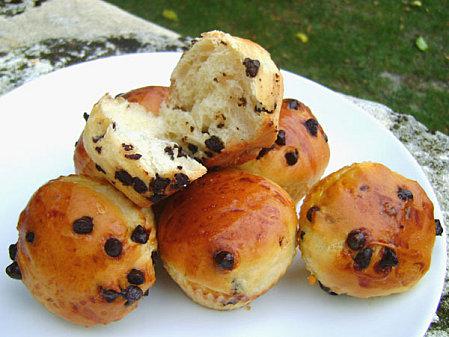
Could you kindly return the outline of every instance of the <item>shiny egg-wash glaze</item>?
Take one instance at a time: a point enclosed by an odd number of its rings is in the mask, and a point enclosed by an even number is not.
[[[297,203],[320,178],[328,165],[330,153],[327,136],[310,109],[302,103],[294,99],[284,99],[280,114],[278,135],[276,140],[272,146],[261,150],[256,158],[243,164],[239,168],[254,174],[260,175],[275,182],[285,189],[293,199]]]
[[[119,192],[110,186],[82,176],[69,176],[52,180],[40,188],[33,196],[20,216],[18,225],[19,237],[15,259],[21,274],[21,279],[36,299],[40,302],[51,312],[74,323],[87,326],[112,322],[120,319],[136,308],[138,301],[156,281],[151,256],[156,247],[155,228],[151,211],[137,208]]]
[[[223,171],[209,173],[193,183],[189,188],[170,197],[161,215],[158,225],[159,253],[167,271],[189,297],[201,305],[218,310],[229,310],[244,306],[271,288],[286,271],[295,254],[297,223],[297,217],[294,203],[286,192],[276,184],[264,178],[241,171],[228,169]]]
[[[314,186],[307,196],[301,208],[300,221],[300,249],[307,268],[318,280],[324,289],[331,293],[342,294],[365,298],[376,296],[383,296],[408,290],[416,284],[429,269],[435,237],[439,231],[433,213],[433,204],[419,184],[396,173],[381,164],[367,162],[348,166],[330,175]]]

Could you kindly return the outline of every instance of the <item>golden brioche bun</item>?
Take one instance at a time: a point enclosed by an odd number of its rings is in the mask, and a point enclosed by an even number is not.
[[[321,283],[322,287],[330,292],[364,298],[376,296],[382,296],[405,291],[414,286],[429,269],[436,232],[433,214],[433,205],[419,184],[396,173],[381,164],[368,162],[354,164],[344,168],[328,176],[313,187],[306,197],[301,209],[300,220],[300,249],[307,268]]]
[[[151,210],[138,208],[111,186],[86,177],[73,175],[53,180],[44,185],[34,194],[20,217],[18,224],[19,238],[17,245],[16,263],[20,269],[22,280],[33,296],[51,312],[71,322],[86,326],[109,323],[120,319],[136,308],[138,299],[154,284],[155,278],[151,255],[156,248],[155,229]]]
[[[286,271],[295,254],[296,242],[297,218],[294,203],[286,192],[276,184],[262,177],[238,170],[229,169],[208,174],[192,183],[188,189],[177,193],[169,198],[158,222],[158,235],[159,253],[166,269],[171,276],[192,300],[207,307],[219,310],[229,310],[244,306],[271,288]]]
[[[296,204],[320,178],[328,165],[330,153],[326,135],[309,108],[299,101],[292,99],[284,99],[281,107],[278,136],[275,143],[270,147],[262,149],[259,153],[257,158],[243,164],[239,168],[254,174],[260,175],[277,183],[289,193]]]

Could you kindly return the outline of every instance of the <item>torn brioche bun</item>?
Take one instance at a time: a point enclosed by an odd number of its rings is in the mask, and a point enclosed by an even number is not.
[[[283,77],[267,51],[254,42],[217,31],[212,31],[203,34],[181,58],[171,76],[170,96],[161,105],[161,112],[168,124],[168,137],[187,150],[189,154],[200,160],[208,167],[225,167],[234,166],[255,158],[261,148],[270,146],[275,141],[283,94]]]
[[[163,100],[167,98],[169,90],[169,87],[155,86],[148,86],[136,89],[135,89],[123,94],[118,95],[129,101],[127,102],[137,103],[143,106],[150,114],[158,115],[160,106]],[[81,135],[75,146],[74,158],[75,173],[92,177],[102,180],[107,181],[104,175],[102,167],[94,163],[87,153],[84,147],[82,135]]]
[[[255,43],[220,32],[215,31],[204,34],[181,58],[172,74],[168,97],[163,89],[138,89],[124,97],[112,97],[105,95],[94,107],[83,132],[82,145],[94,164],[84,166],[92,172],[94,168],[139,206],[147,207],[182,188],[206,173],[206,167],[225,167],[239,164],[256,157],[261,148],[271,145],[275,141],[283,92],[283,80],[279,70],[271,59],[268,52]],[[159,110],[155,114],[147,109]]]
[[[173,279],[192,300],[204,306],[218,310],[229,310],[238,308],[246,305],[273,287],[286,271],[296,252],[297,217],[294,204],[290,197],[281,187],[267,179],[234,169],[227,169],[209,173],[192,183],[190,187],[166,199],[166,204],[159,219],[157,235],[160,255],[165,268]]]
[[[432,202],[417,182],[406,178],[381,164],[366,162],[353,164],[333,173],[317,183],[307,195],[301,208],[300,217],[300,238],[299,245],[306,267],[317,280],[323,289],[332,294],[343,294],[364,298],[386,295],[403,292],[413,287],[429,269],[436,233]]]
[[[276,141],[270,147],[262,149],[256,158],[243,164],[239,168],[254,174],[260,175],[275,182],[285,189],[296,203],[301,199],[314,184],[318,182],[328,165],[330,154],[327,136],[311,111],[307,106],[295,99],[284,99],[280,114],[279,129]]]
[[[187,155],[180,146],[166,137],[167,130],[165,120],[161,117],[148,112],[141,104],[128,102],[124,97],[113,98],[106,94],[94,107],[87,121],[82,136],[82,142],[87,154],[95,164],[98,171],[112,184],[140,207],[148,207],[180,189],[185,188],[188,184],[206,173],[206,168],[193,158]]]
[[[19,219],[18,226],[19,237],[17,245],[17,253],[13,257],[20,271],[22,281],[34,297],[51,312],[73,323],[88,326],[99,324],[106,324],[120,319],[135,309],[139,301],[156,281],[152,259],[152,253],[157,247],[154,219],[151,209],[141,209],[110,185],[88,177],[72,175],[53,180],[40,187],[32,197]]]

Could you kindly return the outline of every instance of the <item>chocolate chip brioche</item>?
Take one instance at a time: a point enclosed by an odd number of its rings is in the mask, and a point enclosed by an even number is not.
[[[207,167],[218,166],[223,167],[236,165],[256,157],[261,148],[270,146],[275,140],[283,93],[283,79],[280,71],[271,59],[270,54],[256,43],[217,31],[213,31],[203,34],[181,58],[171,76],[171,83],[169,96],[161,106],[161,112],[168,124],[169,138],[175,141],[193,156],[201,160]]]
[[[94,107],[90,115],[83,132],[83,144],[87,153],[95,164],[97,170],[103,174],[106,179],[135,203],[141,207],[147,207],[180,189],[185,187],[192,181],[206,173],[206,168],[194,159],[188,156],[180,146],[167,138],[165,119],[150,113],[140,104],[128,102],[124,97],[113,98],[106,94]]]
[[[419,184],[400,175],[377,163],[360,163],[343,168],[327,177],[314,186],[307,196],[301,208],[300,219],[300,238],[299,245],[306,267],[317,280],[323,289],[332,294],[344,294],[363,298],[387,295],[406,291],[415,285],[429,269],[435,236],[442,231],[439,222],[434,221],[433,204]]]
[[[286,192],[276,184],[262,177],[253,175],[243,171],[227,169],[221,171],[209,173],[192,183],[190,187],[168,198],[159,220],[157,233],[160,256],[167,271],[189,297],[194,301],[207,307],[219,310],[230,310],[244,306],[270,289],[286,271],[296,252],[297,217],[294,203]]]
[[[95,105],[83,133],[82,143],[87,154],[93,162],[85,166],[87,172],[96,176],[103,174],[106,179],[141,207],[147,207],[182,188],[206,173],[206,167],[224,167],[239,164],[256,157],[261,148],[271,145],[275,140],[283,92],[283,80],[279,70],[271,59],[269,53],[255,43],[220,32],[215,31],[204,34],[181,58],[171,77],[171,86],[167,98],[164,90],[155,98],[144,88],[136,90],[124,97],[112,98],[107,94]]]
[[[140,209],[112,186],[87,177],[71,175],[53,180],[42,186],[32,197],[19,219],[18,226],[19,238],[17,244],[10,245],[10,257],[15,261],[5,270],[9,276],[22,280],[33,296],[51,312],[74,323],[87,326],[112,322],[120,319],[136,308],[138,302],[155,282],[155,277],[151,255],[156,248],[155,227],[151,209]]]
[[[137,103],[143,106],[149,114],[158,115],[161,102],[168,96],[168,87],[154,86],[147,86],[141,88],[135,89],[123,94],[118,95],[130,102]],[[104,173],[104,169],[93,161],[87,153],[83,141],[82,134],[76,143],[73,160],[74,160],[75,172],[78,174],[96,178],[97,179],[107,181]],[[84,114],[85,121],[89,118],[89,114]]]
[[[279,123],[279,129],[276,141],[269,147],[261,150],[256,158],[243,164],[239,168],[254,174],[260,175],[272,180],[285,189],[296,203],[300,200],[315,183],[319,181],[327,166],[330,154],[327,136],[315,117],[307,106],[295,99],[284,99],[282,105]]]

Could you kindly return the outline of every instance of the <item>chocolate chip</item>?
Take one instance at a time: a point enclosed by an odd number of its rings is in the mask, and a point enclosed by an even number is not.
[[[8,266],[6,267],[5,271],[8,276],[14,279],[16,279],[20,280],[22,277],[22,275],[19,267],[17,262],[13,262]]]
[[[264,105],[260,102],[257,102],[257,103],[254,108],[254,111],[258,113],[263,112],[267,112],[265,113],[271,114],[275,111],[273,110],[269,110],[263,106]]]
[[[116,130],[116,122],[113,122],[112,125],[113,130]]]
[[[186,174],[182,173],[177,173],[174,175],[174,179],[173,188],[178,189],[187,187],[190,182],[190,180],[188,176]]]
[[[124,186],[129,186],[133,184],[133,178],[127,171],[123,170],[120,170],[115,172],[115,179],[119,180]]]
[[[285,154],[285,158],[289,166],[292,166],[296,164],[298,160],[298,156],[299,154],[297,149],[293,150],[295,151],[290,151],[286,153]]]
[[[102,289],[101,291],[101,295],[108,303],[112,303],[116,298],[120,296],[120,293],[114,290],[110,289]]]
[[[411,191],[403,188],[399,187],[397,193],[397,195],[402,201],[413,200],[413,195]]]
[[[226,270],[232,270],[234,267],[234,258],[233,254],[227,251],[223,251],[222,250],[215,252],[213,258],[215,264],[220,268]]]
[[[310,118],[304,124],[308,131],[312,136],[317,137],[317,133],[319,124],[316,119]]]
[[[176,144],[175,143],[174,148],[178,150],[177,158],[178,156],[178,158],[181,157],[187,157],[187,155],[184,151],[182,147],[181,147]]]
[[[74,221],[72,227],[74,232],[78,234],[88,234],[92,232],[93,230],[93,218],[89,216],[84,216]]]
[[[174,160],[174,152],[172,147],[171,146],[167,146],[164,148],[164,152],[170,156],[171,160]]]
[[[327,134],[323,131],[322,131],[325,142],[328,143],[328,138]]]
[[[99,154],[101,154],[102,150],[102,147],[100,146],[96,147],[95,146],[95,151]]]
[[[34,242],[35,236],[34,232],[28,232],[26,233],[26,237],[25,237],[27,242],[32,243]]]
[[[130,151],[134,149],[133,145],[131,144],[127,144],[123,143],[121,144],[123,149],[126,151]]]
[[[182,170],[184,168],[182,166],[178,165],[177,168],[178,170]]]
[[[220,153],[222,149],[223,151],[224,145],[224,144],[220,138],[216,136],[212,135],[209,139],[208,138],[205,142],[206,147],[211,150],[217,153]]]
[[[310,223],[311,222],[313,221],[313,216],[315,212],[320,210],[320,207],[316,206],[311,206],[313,207],[309,208],[306,214],[306,217]]]
[[[381,259],[379,262],[378,266],[382,269],[384,269],[396,266],[399,262],[396,254],[394,250],[390,248],[386,247],[383,250],[383,254]]]
[[[330,295],[334,296],[338,295],[338,294],[330,290],[330,288],[325,286],[319,281],[318,282],[318,283],[321,289]]]
[[[209,151],[205,151],[206,156],[210,158],[213,157],[213,153]]]
[[[441,236],[443,232],[443,228],[439,219],[435,219],[436,234],[437,236]]]
[[[89,113],[88,115],[85,111],[83,114],[84,121],[85,120],[87,122],[89,118]]]
[[[130,285],[123,291],[122,292],[122,296],[128,301],[124,304],[126,305],[129,305],[140,299],[143,295],[143,291],[138,287],[134,285]]]
[[[149,289],[147,289],[143,294],[143,296],[148,296],[149,294]]]
[[[359,188],[360,191],[368,191],[369,190],[369,186],[367,185],[361,185]]]
[[[237,106],[238,105],[240,107],[246,107],[247,101],[245,97],[240,97],[238,100]]]
[[[137,154],[125,154],[125,158],[132,160],[137,160],[141,158],[143,156],[140,154],[135,153]]]
[[[9,247],[9,255],[10,259],[14,261],[16,259],[17,253],[17,243],[13,244],[12,243]]]
[[[198,150],[198,146],[189,143],[187,147],[188,147],[189,151],[193,154],[195,154]]]
[[[100,165],[96,164],[95,163],[95,168],[100,172],[106,174],[106,172]]]
[[[219,123],[217,126],[217,128],[221,129],[222,128],[226,125],[223,123]]]
[[[301,241],[304,240],[305,232],[301,230],[300,233],[300,239]]]
[[[275,142],[276,144],[281,146],[286,145],[285,131],[283,130],[279,130],[277,136],[277,138]]]
[[[148,187],[146,185],[142,180],[137,177],[134,177],[133,180],[133,186],[134,190],[138,193],[144,193],[148,191]]]
[[[357,230],[352,230],[348,235],[346,241],[346,242],[350,249],[354,250],[358,250],[364,247],[366,242],[366,236],[365,232],[361,229],[355,229]]]
[[[156,178],[153,178],[151,182],[150,181],[150,186],[154,194],[158,194],[160,195],[164,194],[166,188],[170,183],[170,179],[168,178],[163,178],[156,174]]]
[[[149,199],[152,203],[156,203],[164,199],[165,197],[166,199],[166,196],[162,194],[154,194],[154,195],[149,198]]]
[[[195,128],[192,126],[190,126],[190,132],[193,132]]]
[[[93,137],[92,138],[93,143],[96,143],[102,139],[103,139],[104,135],[102,135]]]
[[[366,268],[369,266],[373,252],[374,251],[370,248],[364,248],[357,253],[354,258],[354,268],[357,270],[361,270]]]
[[[262,148],[259,152],[256,158],[256,160],[258,160],[263,157],[270,151],[274,148],[274,144],[270,147],[266,148]]]
[[[118,257],[122,252],[122,244],[118,239],[114,238],[109,238],[106,242],[104,246],[104,251],[105,249],[106,254],[112,257]]]
[[[131,240],[134,242],[141,244],[146,244],[149,238],[149,234],[143,226],[139,225],[133,230],[131,237]]]
[[[297,110],[299,106],[299,101],[295,99],[289,99],[288,102],[288,108],[291,109]]]
[[[143,284],[145,281],[145,277],[143,272],[137,269],[132,269],[127,275],[127,279],[130,284],[139,285]]]
[[[257,74],[260,66],[260,62],[257,60],[253,60],[249,58],[245,58],[243,62],[244,67],[245,65],[246,71],[245,69],[246,76],[251,77],[255,77]]]

